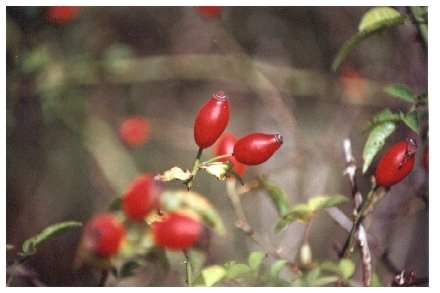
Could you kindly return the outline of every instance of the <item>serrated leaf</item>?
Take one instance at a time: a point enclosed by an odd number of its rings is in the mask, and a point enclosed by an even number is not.
[[[231,262],[233,263],[225,264],[225,268],[227,272],[226,277],[228,279],[235,279],[241,277],[250,273],[251,272],[251,268],[248,265],[239,263],[235,263]]]
[[[255,251],[251,253],[248,258],[248,263],[250,268],[255,271],[259,271],[264,259],[266,256],[267,255],[263,252],[259,251]]]
[[[322,209],[331,207],[347,202],[348,200],[345,196],[339,195],[333,195],[331,196],[317,196],[312,198],[306,203],[302,203],[295,206],[290,209],[278,222],[275,227],[275,230],[278,232],[286,226],[291,223],[298,220],[302,222],[306,222],[310,220],[314,215],[314,213]]]
[[[418,134],[419,134],[419,122],[418,115],[417,111],[414,110],[409,112],[406,115],[402,113],[402,121],[413,131]]]
[[[387,85],[384,89],[385,92],[391,96],[399,98],[407,102],[411,102],[412,103],[416,102],[417,98],[409,88],[404,85],[398,84],[389,84],[391,85]]]
[[[348,279],[353,275],[355,270],[355,266],[351,260],[347,259],[342,259],[339,263],[339,268],[340,274],[344,279]]]
[[[387,108],[375,115],[373,119],[368,123],[366,131],[370,131],[374,128],[381,125],[382,123],[389,122],[396,122],[401,120],[401,116],[397,113],[393,113],[390,109]]]
[[[395,130],[396,126],[394,122],[385,122],[373,128],[370,133],[366,143],[364,147],[363,154],[363,158],[364,162],[363,167],[363,173],[365,174],[372,162],[374,158],[384,145],[386,140]]]
[[[261,178],[258,178],[259,184],[270,198],[276,209],[279,215],[282,216],[286,214],[288,210],[289,206],[286,193],[277,185],[275,183],[268,181],[263,178],[259,177]]]
[[[232,166],[228,163],[218,162],[214,162],[209,164],[199,167],[204,170],[209,174],[214,176],[219,180],[224,180],[228,174]]]
[[[59,223],[49,226],[44,229],[38,234],[29,239],[25,240],[22,246],[22,255],[30,255],[34,254],[39,246],[50,239],[62,233],[75,228],[81,227],[83,225],[79,222],[72,221],[63,222]]]
[[[221,266],[217,265],[213,265],[204,269],[203,270],[199,276],[194,282],[193,285],[196,286],[206,286],[210,287],[221,281],[226,275],[226,270]]]
[[[361,20],[358,28],[358,32],[348,40],[346,41],[338,52],[332,64],[332,70],[336,71],[336,70],[344,60],[351,51],[360,43],[365,39],[376,33],[385,29],[390,28],[402,23],[406,19],[398,11],[392,8],[388,7],[377,7],[371,9],[365,13]]]
[[[223,235],[225,232],[224,224],[219,214],[207,199],[200,194],[192,191],[175,190],[175,191],[169,190],[161,194],[160,201],[161,209],[165,211],[171,211],[183,209],[189,209],[193,211],[199,215],[207,225],[214,229],[218,234]]]
[[[283,268],[287,263],[287,261],[285,260],[278,260],[274,262],[274,263],[271,267],[270,274],[272,278],[278,278],[279,274]]]
[[[178,167],[172,167],[172,168],[166,171],[162,174],[156,175],[154,179],[159,180],[166,182],[174,180],[186,181],[190,179],[192,176],[191,172],[188,170],[185,171]]]

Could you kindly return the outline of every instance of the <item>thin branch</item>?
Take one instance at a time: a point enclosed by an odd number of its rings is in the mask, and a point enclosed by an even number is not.
[[[190,191],[193,183],[194,178],[200,167],[200,160],[203,150],[202,148],[199,148],[195,159],[193,165],[191,175],[192,175],[190,179],[184,183],[187,187],[187,190]]]
[[[355,176],[357,168],[352,152],[351,143],[350,139],[345,139],[343,144],[345,157],[347,166],[344,173],[349,178],[353,200],[353,227],[350,233],[347,244],[344,248],[342,254],[343,258],[350,252],[352,243],[357,230],[357,237],[361,249],[363,273],[363,282],[364,286],[369,286],[371,283],[372,272],[371,257],[371,253],[368,244],[367,235],[365,229],[361,223],[363,207],[368,202],[368,198],[363,204],[362,195],[358,189],[357,181]]]
[[[236,189],[236,180],[232,178],[226,180],[227,195],[231,203],[233,209],[237,217],[236,227],[242,231],[268,254],[274,257],[274,258],[287,260],[290,264],[290,261],[279,252],[279,250],[273,248],[266,245],[260,240],[248,221],[243,210],[239,196]]]
[[[190,259],[187,251],[185,250],[183,251],[185,258],[185,262],[186,280],[187,286],[190,287],[192,286],[192,269]]]
[[[106,284],[109,273],[109,270],[106,269],[101,272],[101,274],[100,279],[98,283],[97,287],[105,287],[105,283]]]

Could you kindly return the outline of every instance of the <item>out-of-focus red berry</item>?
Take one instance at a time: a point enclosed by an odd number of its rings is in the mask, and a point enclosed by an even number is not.
[[[233,154],[235,143],[236,143],[238,139],[234,134],[230,133],[224,133],[220,138],[216,146],[215,151],[215,155],[218,156],[230,154]],[[230,158],[225,158],[220,161],[224,161],[222,162],[230,161],[233,166],[233,169],[238,175],[243,176],[247,168],[247,166],[237,161],[235,157],[231,156]]]
[[[343,92],[345,96],[353,98],[362,98],[365,93],[365,81],[362,77],[360,73],[352,68],[347,66],[342,68],[339,80]]]
[[[115,217],[110,214],[101,214],[93,217],[86,225],[83,236],[83,244],[85,249],[100,257],[109,257],[118,253],[122,242],[125,236],[126,232],[124,227]]]
[[[428,171],[429,173],[429,146],[426,146],[423,154],[423,165],[427,173]]]
[[[215,18],[220,16],[223,11],[224,8],[219,6],[200,6],[196,9],[198,9],[199,14],[206,17]]]
[[[47,19],[52,23],[58,24],[63,25],[61,24],[66,24],[74,20],[78,17],[81,10],[81,7],[77,6],[51,6],[53,7],[48,7],[47,14]]]
[[[375,176],[377,185],[383,187],[388,188],[403,180],[412,170],[414,166],[415,160],[415,156],[417,149],[417,145],[414,139],[408,138],[390,147],[381,158],[378,164],[375,172]]]
[[[125,213],[129,218],[135,221],[143,221],[148,214],[155,208],[157,207],[159,197],[159,193],[158,188],[155,183],[153,178],[149,174],[145,174],[136,178],[135,178],[128,188],[128,189],[124,194],[122,198],[122,206]]]
[[[184,250],[194,245],[200,238],[203,228],[199,221],[189,216],[177,213],[170,213],[164,215],[161,219],[155,222],[150,226],[155,244],[160,247],[172,250]]]
[[[120,126],[120,136],[123,141],[127,144],[131,146],[138,146],[142,145],[146,143],[150,136],[150,128],[149,121],[146,119],[138,116],[134,116],[125,120]]]

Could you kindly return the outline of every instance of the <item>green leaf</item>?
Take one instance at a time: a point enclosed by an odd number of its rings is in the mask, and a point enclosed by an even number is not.
[[[351,51],[360,43],[365,39],[376,33],[389,28],[393,27],[402,23],[406,19],[398,11],[392,8],[388,7],[377,7],[371,9],[365,13],[360,23],[358,28],[358,32],[348,40],[346,41],[338,52],[332,64],[332,70],[336,71],[336,70],[344,60]]]
[[[363,150],[363,158],[364,162],[363,167],[363,173],[365,174],[372,162],[377,153],[381,150],[384,145],[386,140],[395,130],[396,126],[394,122],[384,122],[377,126],[372,129]]]
[[[406,114],[401,113],[402,117],[402,121],[413,131],[418,134],[419,134],[419,124],[418,115],[417,111],[414,110],[409,112],[405,115]]]
[[[109,207],[109,211],[114,212],[118,211],[122,209],[122,200],[119,196],[118,198],[116,198],[111,202]]]
[[[332,195],[328,196],[317,196],[310,199],[308,203],[309,209],[315,212],[315,211],[339,205],[348,201],[347,197],[346,197],[342,195]]]
[[[39,246],[50,239],[62,233],[75,228],[81,227],[83,225],[79,222],[71,221],[66,221],[68,222],[63,222],[55,224],[45,228],[38,234],[29,239],[25,240],[22,246],[22,255],[30,255],[34,254]]]
[[[166,171],[162,174],[154,176],[156,180],[158,180],[166,182],[174,180],[186,181],[190,179],[192,176],[191,172],[188,170],[185,171],[178,167],[172,167],[172,168]]]
[[[161,210],[170,211],[185,209],[189,209],[195,212],[203,219],[204,223],[214,229],[218,234],[223,235],[225,232],[224,224],[219,214],[207,199],[200,194],[195,192],[190,191],[176,190],[169,190],[162,193],[160,199]]]
[[[391,85],[387,85],[384,89],[385,92],[391,96],[399,98],[407,102],[413,103],[416,102],[417,98],[409,88],[404,85],[398,84],[389,84]]]
[[[289,212],[284,215],[278,222],[275,227],[275,231],[278,232],[289,224],[295,221],[299,220],[303,222],[307,222],[308,221],[313,217],[313,213],[306,204],[299,204],[291,208]]]
[[[321,274],[321,270],[320,267],[317,267],[309,271],[305,277],[306,284],[309,286],[314,286],[315,282],[317,281]]]
[[[354,274],[355,270],[355,266],[353,262],[351,260],[347,259],[342,259],[339,263],[339,268],[340,274],[344,279],[348,279]]]
[[[267,255],[263,252],[259,251],[255,251],[251,253],[248,258],[248,262],[249,266],[252,270],[259,271],[264,259],[266,256]]]
[[[396,122],[401,120],[401,115],[398,114],[400,113],[394,113],[389,109],[387,108],[375,115],[373,119],[368,123],[366,131],[370,131],[376,127],[386,122]]]
[[[135,273],[136,269],[138,269],[142,264],[141,262],[137,261],[129,261],[125,263],[124,263],[119,272],[118,277],[123,277],[121,278],[133,276]]]
[[[226,278],[229,279],[235,279],[248,274],[251,272],[251,268],[248,265],[239,263],[231,262],[224,265],[227,272]]]
[[[340,279],[336,276],[322,276],[324,277],[320,277],[315,280],[313,280],[315,281],[311,284],[308,285],[311,286],[318,287],[328,285],[336,282]]]
[[[275,183],[268,181],[265,179],[259,176],[258,180],[259,184],[267,194],[270,198],[274,205],[279,215],[282,216],[286,214],[288,210],[289,206],[286,193],[277,185]]]
[[[283,268],[287,263],[287,261],[285,260],[277,260],[271,267],[270,273],[271,277],[277,279],[279,275],[279,274]]]
[[[226,270],[221,266],[217,265],[213,265],[204,269],[203,270],[199,276],[194,282],[193,285],[196,286],[206,286],[210,287],[221,281],[226,275]]]
[[[347,202],[348,200],[345,196],[339,195],[334,195],[330,196],[317,196],[312,198],[306,203],[302,203],[295,206],[290,209],[278,222],[275,227],[275,231],[278,232],[289,224],[293,222],[298,220],[304,222],[309,221],[314,215],[314,213],[322,209],[331,207]]]

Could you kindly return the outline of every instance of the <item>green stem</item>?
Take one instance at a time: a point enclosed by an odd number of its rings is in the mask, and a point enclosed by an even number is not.
[[[352,228],[349,234],[349,236],[341,252],[340,257],[343,258],[350,257],[354,250],[354,246],[356,237],[356,233],[359,227],[363,220],[366,216],[372,205],[375,201],[374,200],[378,188],[377,186],[373,186],[366,198],[362,203],[358,210],[356,212]]]
[[[195,159],[193,165],[191,175],[192,175],[190,179],[187,181],[185,183],[187,187],[188,191],[190,191],[193,183],[194,178],[198,171],[200,167],[200,160],[203,150],[202,148],[199,148]]]
[[[188,287],[191,287],[192,285],[192,269],[188,254],[186,250],[183,251],[185,257],[185,261],[186,277],[186,282]]]
[[[233,154],[224,154],[226,155],[222,155],[214,157],[208,160],[201,163],[200,166],[202,166],[218,161],[222,159],[228,158],[233,156]]]

